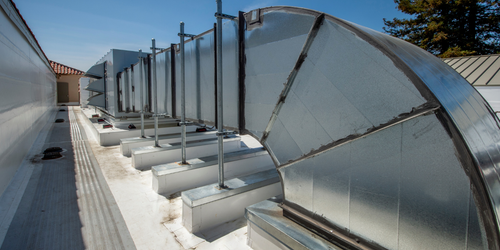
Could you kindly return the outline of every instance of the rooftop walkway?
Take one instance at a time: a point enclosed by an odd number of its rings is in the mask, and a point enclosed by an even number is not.
[[[64,119],[63,123],[55,123],[51,120],[47,127],[46,136],[38,139],[16,177],[19,184],[4,197],[10,197],[8,207],[4,201],[0,205],[0,250],[9,249],[190,249],[250,249],[246,244],[246,220],[242,218],[230,222],[206,232],[202,232],[195,235],[189,233],[181,224],[182,201],[179,192],[168,197],[160,196],[152,190],[152,181],[151,170],[141,171],[132,168],[130,158],[122,155],[119,146],[101,147],[93,137],[79,107],[64,106],[55,114],[54,119]],[[62,147],[62,158],[42,160],[44,150],[51,147]],[[247,144],[252,145],[251,138],[247,137]]]

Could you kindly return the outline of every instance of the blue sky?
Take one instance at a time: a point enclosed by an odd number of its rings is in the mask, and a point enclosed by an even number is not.
[[[198,34],[212,28],[215,18],[216,4],[215,0],[179,0],[175,1],[167,0],[160,1],[146,0],[141,1],[119,0],[88,0],[84,1],[58,0],[13,0],[33,32],[48,58],[63,64],[85,71],[89,68],[111,49],[139,50],[138,49],[148,50],[151,45],[151,38],[155,38],[159,47],[166,47],[173,43],[178,43],[179,21],[185,21],[185,33]],[[365,26],[378,31],[382,31],[383,23],[383,18],[406,17],[402,13],[396,10],[396,5],[393,0],[257,0],[236,1],[223,0],[223,13],[231,15],[237,15],[238,11],[247,11],[261,7],[285,5],[302,7],[316,10]]]

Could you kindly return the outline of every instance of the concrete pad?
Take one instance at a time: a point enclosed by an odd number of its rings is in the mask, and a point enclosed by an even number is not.
[[[237,219],[243,216],[245,211],[245,207],[275,196],[282,194],[281,184],[276,169],[269,170],[237,178],[231,179],[225,182],[228,188],[219,190],[216,183],[207,185],[202,187],[183,192],[181,196],[183,201],[182,222],[185,228],[191,233],[195,233],[209,229],[226,222]]]
[[[156,192],[167,196],[173,193],[210,184],[218,181],[218,155],[217,155],[188,160],[189,165],[179,165],[179,162],[154,166],[152,168],[153,188]],[[271,158],[267,152],[262,148],[252,148],[224,154],[224,169],[226,178],[232,178],[275,168]]]
[[[131,150],[134,148],[150,146],[154,146],[155,136],[146,136],[146,138],[139,137],[127,138],[120,140],[120,148],[123,155],[129,157],[131,156]],[[201,132],[190,132],[186,133],[186,140],[189,141],[201,140],[213,138],[216,138],[217,131],[213,131]],[[175,133],[177,134],[159,135],[159,144],[165,144],[172,143],[181,142],[181,133]]]
[[[93,110],[86,110],[82,112],[87,118],[84,122],[92,128],[92,134],[101,146],[109,146],[120,145],[120,139],[137,137],[141,136],[140,121],[136,119],[115,121],[113,118],[100,113],[102,117],[92,118]],[[181,126],[178,126],[178,120],[169,118],[163,118],[159,120],[158,129],[158,135],[175,134],[181,132]],[[154,136],[155,134],[153,120],[149,119],[145,121],[145,136]],[[194,125],[195,124],[186,126],[186,132],[194,132],[198,126]],[[132,122],[136,127],[136,129],[128,129],[127,126]],[[106,124],[112,124],[113,128],[102,128]],[[105,122],[99,122],[97,121],[102,118],[106,118]]]
[[[148,169],[153,166],[163,164],[175,162],[182,160],[181,153],[181,147],[180,143],[172,143],[170,144],[161,144],[160,147],[149,146],[132,149],[132,167],[143,170]],[[190,158],[197,158],[206,156],[215,155],[218,153],[218,147],[217,138],[213,139],[210,139],[186,142],[186,156]],[[233,136],[224,139],[224,152],[232,152],[240,150],[241,146],[240,136]]]

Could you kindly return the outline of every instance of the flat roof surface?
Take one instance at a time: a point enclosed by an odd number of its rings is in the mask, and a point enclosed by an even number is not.
[[[82,119],[87,119],[79,107],[60,107],[68,112],[58,112],[54,118],[66,119],[64,123],[52,123],[44,148],[58,146],[64,149],[63,158],[51,160],[30,160],[30,166],[34,169],[33,173],[21,177],[30,179],[18,207],[15,211],[1,249],[28,249],[32,247],[39,249],[181,249],[252,249],[247,246],[247,230],[245,217],[224,224],[205,232],[191,234],[182,226],[182,203],[180,191],[167,197],[157,194],[152,188],[152,170],[141,171],[131,167],[131,158],[123,156],[120,152],[120,146],[100,146],[93,136],[89,123]],[[243,147],[254,148],[262,146],[250,136],[242,136]],[[40,152],[35,152],[32,158],[41,157]]]

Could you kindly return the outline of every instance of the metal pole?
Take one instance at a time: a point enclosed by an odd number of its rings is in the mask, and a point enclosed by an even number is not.
[[[223,99],[222,64],[222,7],[222,0],[216,0],[217,6],[217,27],[216,31],[217,45],[216,43],[217,49],[217,105],[218,119],[217,123],[218,133],[218,161],[219,169],[218,182],[219,188],[225,188],[224,181],[224,160],[223,135],[220,133],[223,133]]]
[[[139,78],[140,78],[139,84],[140,92],[140,102],[141,108],[140,112],[141,116],[141,137],[144,138],[145,138],[144,127],[144,98],[143,96],[144,94],[143,70],[144,70],[143,64],[142,51],[140,48],[139,53],[139,70],[140,74]]]
[[[155,140],[155,147],[161,147],[159,146],[158,137],[158,117],[157,96],[157,86],[156,65],[156,51],[155,40],[153,37],[152,42],[152,63],[153,61],[152,70],[152,77],[154,96],[153,104],[154,106],[154,115],[155,113],[154,120]]]
[[[186,159],[186,140],[185,107],[185,67],[184,34],[184,22],[180,22],[180,46],[181,68],[181,146],[182,164],[187,164]]]

